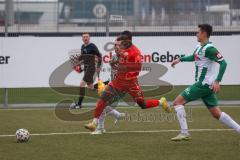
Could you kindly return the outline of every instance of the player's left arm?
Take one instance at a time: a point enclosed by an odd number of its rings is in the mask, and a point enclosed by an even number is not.
[[[223,57],[215,47],[210,47],[208,48],[207,48],[205,56],[211,60],[216,62],[219,63],[220,66],[217,78],[216,77],[216,81],[221,82],[222,79],[226,69],[227,65],[227,63]]]
[[[119,57],[117,55],[113,55],[109,62],[109,64],[111,67],[111,69],[116,70],[118,66]]]
[[[213,85],[213,88],[214,92],[218,92],[220,90],[219,81],[220,83],[222,79],[226,69],[227,65],[227,63],[223,57],[215,47],[210,47],[206,49],[206,52],[205,57],[209,58],[209,59],[218,63],[219,63],[220,67],[219,66],[219,71],[216,79]]]
[[[102,55],[99,51],[96,45],[93,45],[93,52],[97,57],[98,59],[97,64],[97,68],[100,68],[102,64]]]

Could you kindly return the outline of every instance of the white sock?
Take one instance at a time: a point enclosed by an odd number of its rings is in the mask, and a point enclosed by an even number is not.
[[[228,126],[233,129],[240,134],[240,125],[233,120],[229,115],[224,112],[222,112],[220,116],[219,121],[220,121]]]
[[[108,116],[108,115],[113,117],[117,119],[118,118],[119,118],[121,113],[109,106],[107,106],[104,110],[100,116],[98,120],[98,124],[97,128],[100,129],[104,129],[104,125],[106,116]]]
[[[186,113],[183,105],[179,105],[175,106],[175,109],[177,116],[180,126],[181,130],[181,133],[185,134],[189,134],[188,131],[188,127],[186,117]]]
[[[98,120],[98,124],[97,129],[104,129],[104,125],[106,116],[106,111],[104,110],[100,116]]]
[[[115,109],[112,109],[111,111],[106,114],[113,117],[116,119],[120,118],[121,113]]]
[[[97,129],[104,129],[104,125],[106,116],[108,116],[108,115],[113,117],[117,119],[118,118],[120,118],[121,114],[121,113],[109,106],[107,106],[102,113],[99,118],[100,119],[94,119],[94,122],[97,122],[98,126],[97,124]]]

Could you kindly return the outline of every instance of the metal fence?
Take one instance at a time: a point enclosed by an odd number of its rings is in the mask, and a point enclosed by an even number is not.
[[[74,33],[87,31],[92,32],[117,32],[124,29],[128,29],[137,32],[145,32],[194,31],[197,24],[202,23],[209,23],[215,26],[215,29],[219,31],[240,31],[240,0],[5,0],[0,0],[0,32],[4,33],[6,29],[10,33]]]

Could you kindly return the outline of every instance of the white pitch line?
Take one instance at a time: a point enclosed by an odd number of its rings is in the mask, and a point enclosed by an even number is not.
[[[113,134],[130,133],[157,133],[174,132],[179,132],[179,130],[154,130],[144,131],[138,130],[140,131],[110,131],[105,134]],[[44,136],[61,135],[73,135],[86,134],[90,134],[90,132],[68,132],[64,133],[34,133],[29,135],[34,136]],[[191,129],[188,131],[193,132],[204,132],[208,131],[212,132],[225,131],[233,131],[233,129]],[[16,135],[0,135],[0,138],[9,137],[13,137]]]
[[[6,108],[0,107],[0,111],[11,111],[9,110],[16,111],[32,111],[47,110],[54,111],[55,109],[54,107],[44,108],[39,107],[37,108],[31,108],[33,107],[26,108],[28,107],[22,108]],[[131,106],[127,107],[119,106],[120,107],[116,107],[116,109],[137,109],[142,110],[139,107],[135,106]],[[189,108],[193,109],[197,108],[196,109],[202,108],[205,109],[206,107],[202,105],[192,106],[190,105],[185,107],[188,109]],[[240,105],[223,105],[225,106],[220,106],[220,108],[240,108]],[[88,108],[81,108],[81,110],[89,110],[94,109],[94,107],[90,108],[90,107]]]

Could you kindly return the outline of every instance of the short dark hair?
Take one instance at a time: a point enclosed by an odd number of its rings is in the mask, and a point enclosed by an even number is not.
[[[129,32],[124,32],[124,34],[120,34],[117,38],[116,40],[118,41],[122,41],[121,44],[125,50],[126,49],[129,48],[132,44],[132,37],[131,32],[127,31]]]
[[[128,40],[132,41],[132,32],[131,32],[127,30],[126,30],[122,32],[121,31],[121,36],[125,37],[126,40]]]
[[[212,26],[208,24],[199,24],[198,26],[201,30],[202,31],[203,31],[207,33],[207,34],[208,39],[211,35],[213,31]]]
[[[88,32],[83,32],[82,35],[86,34],[90,35],[90,33]]]

